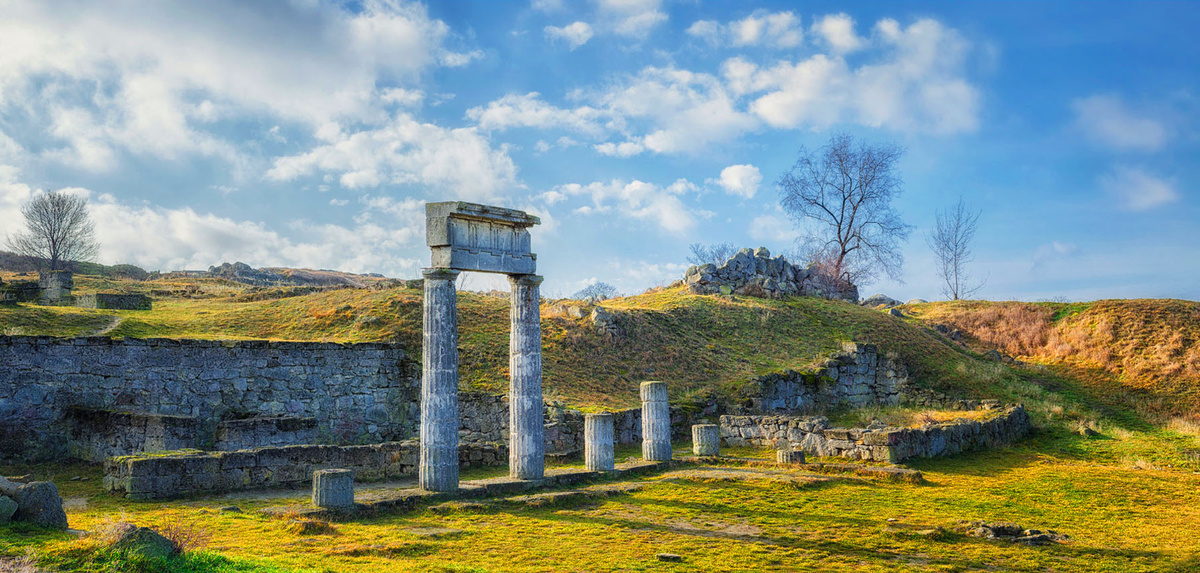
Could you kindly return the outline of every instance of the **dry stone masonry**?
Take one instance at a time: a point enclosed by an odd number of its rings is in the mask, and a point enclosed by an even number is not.
[[[409,477],[417,474],[420,447],[416,440],[357,446],[301,445],[223,452],[184,451],[167,454],[125,456],[108,459],[104,465],[104,487],[110,492],[139,500],[162,499],[204,494],[209,495],[242,490],[281,487],[309,487],[315,470],[345,469],[354,471],[354,480],[366,482]],[[507,465],[508,449],[502,444],[463,444],[456,453],[456,466],[463,468],[479,466],[497,467]]]
[[[67,455],[73,421],[66,414],[73,407],[150,415],[195,417],[201,445],[213,440],[219,422],[259,415],[284,415],[316,419],[319,441],[327,443],[361,443],[403,439],[414,435],[419,414],[417,365],[396,345],[204,340],[21,337],[0,336],[0,431],[0,459],[47,459]],[[122,454],[155,449],[155,445],[133,446]],[[116,445],[123,439],[114,436],[110,441]]]
[[[1029,416],[1021,405],[1013,405],[1002,408],[989,404],[981,419],[961,419],[951,422],[925,425],[919,428],[899,428],[880,425],[857,429],[835,428],[825,417],[765,416],[720,416],[721,436],[728,446],[774,447],[782,443],[810,454],[896,463],[913,457],[936,457],[1008,444],[1023,438],[1030,430]]]
[[[759,377],[751,382],[747,390],[747,405],[751,410],[760,412],[781,411],[820,411],[846,407],[859,407],[869,405],[893,405],[909,401],[910,395],[916,396],[920,391],[911,385],[906,367],[894,353],[881,355],[876,345],[845,342],[842,353],[830,357],[817,372],[808,374],[791,371]]]
[[[686,271],[684,281],[693,294],[732,294],[776,299],[788,296],[819,296],[857,302],[858,290],[847,282],[828,287],[814,269],[791,264],[782,256],[771,257],[769,250],[764,247],[756,249],[743,249],[720,266],[711,263],[693,266]]]
[[[148,296],[140,294],[94,293],[78,296],[76,302],[77,307],[96,309],[131,310],[152,310],[152,300]]]

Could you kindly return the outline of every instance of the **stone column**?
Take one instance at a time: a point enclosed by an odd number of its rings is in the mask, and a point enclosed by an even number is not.
[[[460,271],[434,268],[424,270],[423,339],[419,476],[419,487],[432,491],[452,491],[457,489],[459,480],[458,435],[459,423],[457,397],[458,386],[457,321],[457,308],[455,280]]]
[[[643,440],[642,444],[643,458],[648,461],[666,461],[672,458],[670,416],[666,383],[659,381],[647,381],[641,383],[640,392],[642,403],[642,432]]]
[[[588,471],[614,471],[614,428],[613,415],[609,413],[594,413],[585,415],[584,428],[585,452],[585,466]]]
[[[543,277],[535,275],[510,275],[509,280],[512,286],[510,309],[511,322],[510,339],[510,476],[519,479],[541,479],[544,474],[544,459],[542,374],[539,290]]]
[[[805,455],[803,451],[794,451],[790,446],[786,449],[777,450],[777,462],[780,464],[801,464],[805,463]]]
[[[313,471],[312,492],[312,504],[317,507],[335,509],[342,509],[354,506],[353,471],[348,469],[327,469]]]
[[[719,445],[720,441],[719,426],[712,424],[698,424],[692,426],[693,452],[695,456],[707,456],[712,457],[719,456]]]

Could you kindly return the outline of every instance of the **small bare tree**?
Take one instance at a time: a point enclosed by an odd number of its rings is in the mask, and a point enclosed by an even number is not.
[[[981,211],[972,211],[960,197],[956,205],[946,211],[937,211],[936,216],[936,226],[933,235],[926,235],[926,242],[934,253],[939,277],[943,280],[942,293],[952,300],[970,297],[983,287],[985,281],[974,281],[965,268],[974,260],[973,249],[973,241]]]
[[[621,295],[615,286],[602,282],[598,282],[590,285],[573,294],[571,298],[578,300],[586,300],[590,302],[605,300]]]
[[[700,243],[694,243],[689,246],[691,254],[687,259],[691,264],[696,265],[712,264],[720,266],[737,254],[738,250],[732,243],[725,243],[705,245]]]
[[[68,262],[90,262],[98,255],[99,247],[94,235],[94,225],[88,213],[86,198],[61,192],[51,191],[36,196],[21,209],[28,229],[7,238],[8,246],[17,254],[48,263],[51,270],[62,270]]]
[[[806,233],[800,240],[800,248],[810,262],[826,261],[827,272],[834,277],[856,285],[870,283],[883,274],[899,282],[903,259],[900,246],[909,236],[912,227],[903,223],[891,205],[892,200],[902,193],[902,183],[896,171],[896,165],[905,151],[894,144],[873,145],[856,141],[850,134],[842,133],[833,136],[827,144],[811,152],[801,147],[798,161],[779,181],[782,207]]]

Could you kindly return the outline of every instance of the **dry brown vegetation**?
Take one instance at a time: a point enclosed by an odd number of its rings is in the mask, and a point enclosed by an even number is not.
[[[963,331],[982,347],[996,348],[1008,354],[1036,361],[1064,363],[1084,370],[1095,369],[1112,375],[1124,388],[1145,393],[1148,409],[1171,415],[1195,414],[1200,412],[1200,302],[1168,300],[1107,300],[1090,303],[1019,303],[957,302],[920,305],[914,310],[921,318],[950,325]]]

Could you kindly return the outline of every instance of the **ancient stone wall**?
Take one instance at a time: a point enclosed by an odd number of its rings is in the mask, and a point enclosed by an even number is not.
[[[921,392],[910,384],[907,369],[895,354],[881,354],[874,344],[845,343],[842,353],[833,356],[815,373],[802,373],[791,371],[763,376],[751,381],[745,391],[749,409],[756,412],[784,411],[791,412],[818,412],[844,407],[859,407],[869,405],[893,405],[910,400],[908,395]]]
[[[197,447],[198,419],[194,417],[118,412],[80,408],[70,408],[66,413],[66,421],[70,428],[69,454],[73,457],[98,463],[109,457],[123,455],[133,452],[173,450]]]
[[[257,416],[244,419],[222,421],[217,425],[213,449],[221,451],[231,451],[268,446],[281,446],[317,443],[319,439],[318,430],[318,422],[316,418],[281,415]],[[148,450],[135,450],[128,453]]]
[[[221,452],[182,452],[171,455],[113,457],[105,462],[104,486],[109,492],[125,495],[131,499],[146,500],[274,487],[303,487],[310,484],[314,470],[340,468],[354,470],[354,480],[364,482],[413,476],[416,472],[420,448],[416,440],[357,446],[302,445]],[[508,448],[502,444],[464,443],[459,446],[459,463],[462,468],[477,466],[503,466],[508,464]]]
[[[24,337],[0,337],[0,458],[44,459],[66,454],[70,425],[65,413],[72,407],[197,418],[200,436],[213,437],[220,421],[258,415],[286,415],[316,418],[319,441],[326,443],[365,443],[408,438],[414,434],[419,413],[418,395],[420,382],[416,365],[395,345],[245,341]]]
[[[781,442],[813,455],[843,457],[855,459],[896,462],[915,457],[934,457],[999,446],[1015,442],[1027,435],[1030,429],[1029,416],[1021,405],[1001,407],[989,404],[984,415],[978,419],[961,418],[952,422],[925,425],[919,428],[899,428],[880,425],[857,429],[835,428],[823,417],[767,416],[720,416],[721,437],[727,446],[779,447]]]
[[[771,257],[769,250],[763,247],[753,250],[743,249],[719,266],[712,263],[690,267],[685,273],[684,282],[693,294],[730,294],[770,298],[781,298],[787,296],[824,296],[828,298],[857,302],[858,292],[856,287],[843,281],[826,279],[812,267],[807,268],[792,264],[782,256]]]

